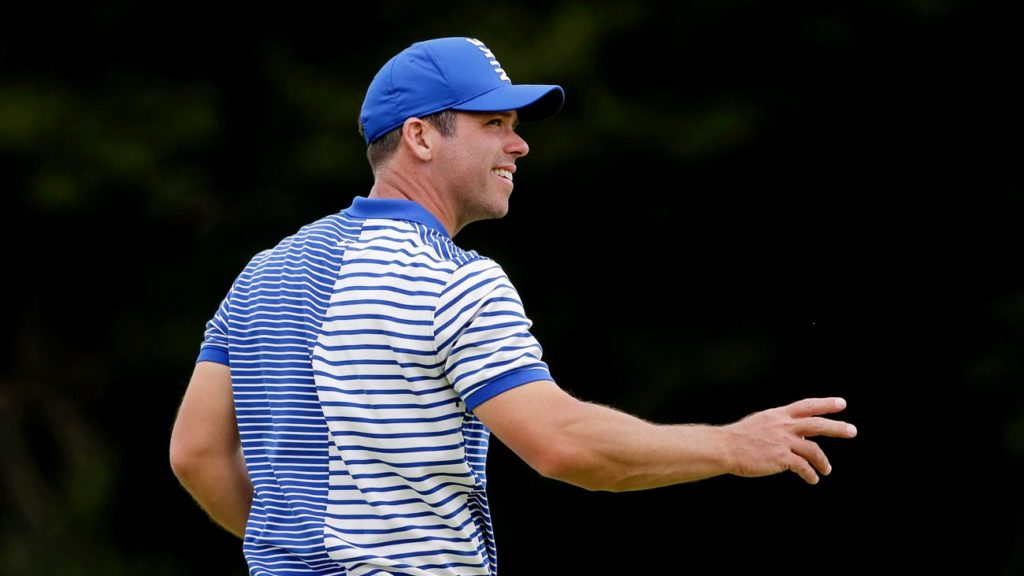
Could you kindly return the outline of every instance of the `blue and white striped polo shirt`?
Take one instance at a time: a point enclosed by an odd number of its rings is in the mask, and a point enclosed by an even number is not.
[[[485,468],[489,431],[471,412],[480,403],[520,384],[551,378],[517,293],[497,263],[454,245],[441,224],[421,206],[405,200],[356,198],[350,208],[310,224],[272,249],[256,255],[239,276],[207,328],[199,359],[230,365],[235,406],[245,459],[255,492],[243,546],[251,574],[281,576],[302,574],[495,575],[496,555],[487,498]]]

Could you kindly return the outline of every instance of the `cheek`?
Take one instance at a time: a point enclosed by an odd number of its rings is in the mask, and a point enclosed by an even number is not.
[[[483,175],[485,177],[490,167],[481,155],[470,153],[464,153],[457,159],[457,163],[454,167],[453,172],[457,173],[460,179],[478,179]]]

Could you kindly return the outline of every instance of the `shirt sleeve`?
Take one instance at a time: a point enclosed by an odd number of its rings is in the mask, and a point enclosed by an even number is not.
[[[507,390],[534,381],[551,379],[548,366],[541,360],[542,348],[529,330],[532,323],[526,315],[518,294],[499,265],[490,259],[480,258],[463,265],[455,271],[440,295],[434,317],[434,339],[439,362],[443,363],[447,379],[466,403],[467,409],[472,410],[485,401]]]
[[[230,308],[231,293],[229,292],[220,305],[214,316],[207,322],[203,342],[200,347],[200,352],[196,362],[209,361],[230,366],[228,350],[228,315]]]

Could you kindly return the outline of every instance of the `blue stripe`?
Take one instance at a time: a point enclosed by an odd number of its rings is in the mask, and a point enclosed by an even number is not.
[[[465,363],[490,357],[494,354],[490,352],[483,353],[464,357],[453,363],[448,366],[447,370],[451,372],[460,366]],[[515,346],[504,346],[490,349],[499,352],[519,350],[527,350],[535,347],[531,344],[525,344],[527,345]]]
[[[386,380],[412,382],[435,380],[440,380],[443,376],[439,375],[429,376],[417,376],[413,377],[396,374],[392,375],[384,374],[366,374],[362,375],[356,374],[351,374],[337,375],[327,372],[316,370],[314,374],[331,380],[340,382],[347,381],[362,381],[375,380],[382,381]],[[330,389],[332,388],[321,384],[318,389]]]
[[[431,550],[428,554],[421,551],[408,552],[399,554],[394,554],[387,556],[392,559],[414,557],[431,555],[429,556],[447,555],[466,556],[475,554],[473,552],[442,548],[441,549]],[[422,566],[426,568],[458,567],[479,566],[478,564],[451,563],[449,564],[432,564]],[[360,557],[350,558],[349,561],[354,561],[356,566],[362,565],[364,560],[374,559],[376,557],[368,554]],[[348,544],[327,547],[328,552],[352,548],[354,547]],[[401,568],[412,568],[415,566],[399,564],[397,566]]]
[[[383,320],[396,323],[417,326],[428,326],[433,324],[430,320],[416,320],[408,319],[382,314],[351,314],[349,315],[330,315],[325,318],[326,321],[343,321],[366,320]]]
[[[444,284],[445,281],[427,277],[413,276],[390,272],[375,273],[365,272],[355,272],[351,273],[339,274],[339,280],[347,280],[353,278],[395,278],[415,282],[423,282],[440,285]]]
[[[344,530],[348,534],[390,534],[407,531],[453,530],[458,531],[474,521],[471,515],[461,523],[453,527],[446,524],[408,524],[404,526],[396,528],[380,529],[351,528]]]
[[[386,424],[417,423],[429,423],[462,418],[462,414],[458,412],[435,417],[419,418],[372,418],[354,417],[330,416],[326,418],[328,422],[356,422]]]
[[[316,346],[317,349],[327,351],[344,351],[367,350],[388,350],[397,354],[412,355],[434,355],[433,349],[427,350],[419,350],[399,347],[383,344],[366,344],[344,345],[328,345],[318,342]]]
[[[344,389],[322,385],[321,384],[320,389],[348,395],[409,395],[422,396],[435,394],[452,389],[446,382],[444,385],[433,388],[420,390],[404,389]]]
[[[371,251],[392,254],[401,254],[413,258],[425,258],[435,263],[442,264],[447,264],[450,262],[446,259],[438,258],[432,255],[428,252],[420,252],[414,253],[408,250],[401,248],[394,248],[383,246],[369,246],[363,249],[363,253]],[[414,248],[421,245],[408,238],[392,238],[384,236],[374,240],[386,240],[400,244],[406,244]],[[451,267],[447,267],[444,270],[451,272]]]
[[[354,459],[346,460],[346,464],[353,466],[372,464],[380,464],[388,467],[403,468],[417,468],[438,467],[456,465],[463,462],[463,459],[428,461],[406,462],[397,462],[371,458],[369,459]]]
[[[428,490],[424,491],[418,490],[406,485],[402,485],[373,488],[374,487],[363,488],[362,491],[367,493],[384,492],[388,492],[406,490],[412,491],[422,495],[430,495],[450,486],[454,486],[468,490],[472,490],[474,486],[470,484],[461,483],[450,481],[448,482],[440,483]]]
[[[486,325],[472,327],[465,330],[465,334],[490,331],[519,326],[529,326],[529,322],[507,322],[503,323]]]
[[[446,296],[450,292],[479,275],[492,270],[494,268],[485,268],[467,274],[463,274],[463,276],[454,282],[445,287],[441,294],[442,298]],[[444,306],[438,310],[439,314],[444,312],[449,307],[454,304],[454,299],[452,302]]]
[[[461,345],[454,348],[449,352],[449,357],[456,355],[463,350],[476,347],[483,347],[490,344],[507,340],[518,339],[531,339],[531,335],[527,332],[521,332],[515,334],[477,341]],[[444,349],[444,346],[439,349]]]
[[[320,401],[323,406],[362,408],[371,408],[379,410],[392,409],[425,410],[437,407],[455,405],[458,399],[455,398],[447,398],[440,401],[436,401],[432,403],[418,404],[403,403],[397,404],[372,404],[351,402],[335,401]]]
[[[350,475],[354,479],[368,479],[391,478],[398,478],[409,483],[416,483],[435,478],[438,478],[442,476],[459,478],[460,477],[471,477],[473,473],[469,472],[458,473],[452,472],[446,472],[432,473],[415,477],[411,477],[405,476],[397,472],[377,472],[375,473],[359,473]]]
[[[474,301],[466,304],[446,322],[441,326],[434,330],[435,337],[443,332],[453,323],[462,317],[467,312],[477,308],[483,308],[490,304],[501,301],[506,302],[510,300],[515,301],[506,297],[499,297],[495,296],[486,298],[482,300]]]
[[[344,262],[347,264],[373,264],[383,266],[396,266],[400,268],[419,268],[441,273],[451,273],[450,268],[438,268],[419,262],[405,262],[398,260],[388,260],[368,258],[353,258]]]
[[[336,288],[332,293],[338,294],[355,291],[386,291],[393,292],[409,296],[420,296],[435,297],[439,295],[438,292],[415,290],[407,290],[392,286],[382,285],[352,285],[341,288]]]
[[[334,302],[330,304],[329,309],[338,307],[357,306],[378,305],[408,310],[427,311],[432,311],[434,306],[424,305],[415,305],[400,303],[400,302],[378,299],[355,299],[342,302]]]
[[[449,430],[430,432],[402,433],[374,433],[349,430],[342,430],[332,431],[331,435],[336,437],[345,436],[355,436],[384,439],[385,438],[395,439],[444,436],[459,432],[460,428],[454,428]]]
[[[415,538],[402,538],[391,540],[384,540],[372,543],[362,544],[358,548],[365,549],[371,549],[380,547],[415,543],[428,541],[435,542],[450,542],[454,543],[469,542],[473,542],[472,538],[468,537],[457,538],[434,535],[425,537]],[[334,547],[330,549],[340,549],[340,547]]]
[[[427,364],[411,362],[400,362],[394,359],[378,359],[374,360],[368,359],[342,360],[330,360],[318,354],[314,354],[313,359],[324,363],[330,366],[365,366],[369,365],[388,366],[397,366],[403,368],[411,368],[434,369],[439,368],[445,364],[441,362],[431,364]]]
[[[460,373],[453,384],[458,386],[458,383],[468,377],[493,368],[503,367],[520,361],[522,358],[512,358],[512,359],[496,362],[486,364],[477,369]],[[466,396],[472,393],[475,388],[483,384],[482,381],[463,390],[462,394]],[[521,368],[533,368],[542,364],[538,361],[526,366],[518,367]]]
[[[416,453],[453,450],[460,447],[462,443],[456,444],[437,446],[420,446],[401,448],[382,448],[359,445],[339,445],[338,450],[349,450],[354,451],[359,450],[384,454],[407,453]],[[367,491],[373,491],[368,488]]]
[[[358,330],[333,330],[331,331],[325,330],[320,333],[325,336],[353,336],[376,335],[387,336],[400,339],[424,341],[431,341],[434,339],[428,335],[405,334],[397,332],[377,329],[360,329]]]
[[[429,517],[447,520],[456,517],[468,509],[468,505],[464,505],[453,511],[445,514],[429,511],[423,511],[404,513],[366,514],[344,514],[326,513],[324,517],[328,518],[350,520],[383,520],[404,519]]]

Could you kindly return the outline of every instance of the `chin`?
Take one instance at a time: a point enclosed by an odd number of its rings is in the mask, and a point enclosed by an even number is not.
[[[505,216],[509,211],[509,204],[506,198],[506,200],[498,205],[493,207],[491,218],[497,219]]]
[[[465,214],[468,216],[467,222],[497,219],[503,218],[509,211],[509,198],[511,191],[499,191],[491,190],[484,194],[479,194],[474,197],[470,197],[466,198]]]

